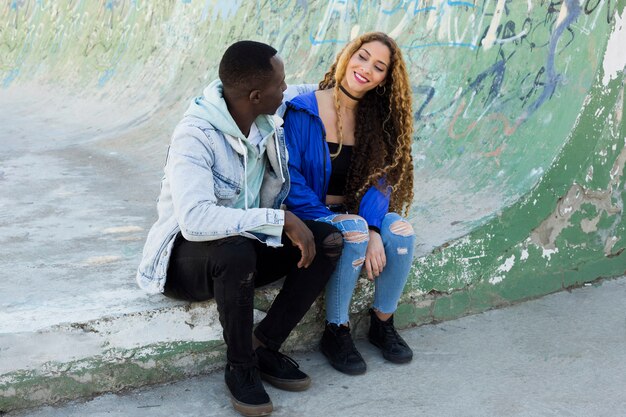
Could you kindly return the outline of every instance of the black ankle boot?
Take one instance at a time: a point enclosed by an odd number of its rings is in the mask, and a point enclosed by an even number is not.
[[[411,361],[413,353],[408,345],[397,332],[394,326],[392,315],[387,321],[381,321],[376,315],[373,309],[370,309],[370,325],[368,337],[370,342],[375,346],[381,349],[383,357],[389,361],[395,363],[405,363]]]
[[[320,346],[322,352],[328,359],[331,365],[340,372],[351,375],[356,375],[366,373],[366,364],[359,352],[357,350],[351,337],[350,331],[350,327],[333,324],[327,322],[321,341]]]

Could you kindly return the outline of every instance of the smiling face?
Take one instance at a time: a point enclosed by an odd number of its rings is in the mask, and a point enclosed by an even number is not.
[[[345,75],[341,83],[351,94],[357,97],[362,97],[366,93],[380,85],[384,85],[391,63],[391,52],[388,46],[379,41],[373,41],[364,44],[352,55],[346,67]]]

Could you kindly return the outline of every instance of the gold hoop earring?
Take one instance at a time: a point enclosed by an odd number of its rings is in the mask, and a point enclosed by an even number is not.
[[[375,90],[376,90],[376,93],[381,96],[385,95],[386,91],[386,86],[384,85],[378,85]],[[382,89],[379,88],[382,87]]]

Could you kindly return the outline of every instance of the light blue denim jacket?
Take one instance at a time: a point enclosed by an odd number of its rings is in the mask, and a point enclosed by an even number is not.
[[[216,80],[205,89],[203,95],[194,99],[184,117],[175,128],[169,148],[157,204],[158,219],[149,231],[136,277],[138,286],[151,293],[163,292],[171,252],[175,237],[180,232],[184,238],[190,241],[209,241],[237,235],[260,240],[269,246],[280,246],[284,216],[281,206],[289,190],[289,178],[286,147],[280,117],[264,115],[258,117],[255,122],[266,142],[265,156],[267,163],[260,192],[260,203],[258,208],[237,209],[232,206],[241,192],[245,192],[247,153],[245,138],[230,115],[223,98],[221,81]],[[291,86],[285,93],[285,100],[314,89],[313,85]],[[284,113],[284,105],[277,113]]]

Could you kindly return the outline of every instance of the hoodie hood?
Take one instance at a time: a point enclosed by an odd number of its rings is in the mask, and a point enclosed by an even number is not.
[[[218,79],[209,84],[204,90],[203,95],[193,98],[184,116],[193,116],[205,120],[211,124],[215,129],[242,141],[247,142],[246,138],[239,128],[228,110],[226,103],[223,96],[223,86],[221,81]],[[264,138],[274,133],[276,125],[282,125],[282,120],[279,116],[259,115],[255,121],[258,128]]]

